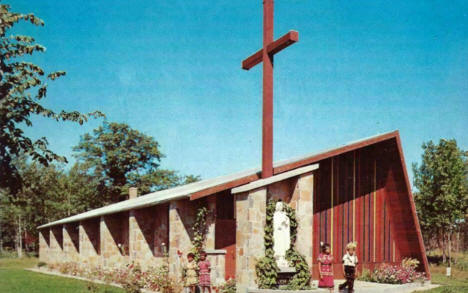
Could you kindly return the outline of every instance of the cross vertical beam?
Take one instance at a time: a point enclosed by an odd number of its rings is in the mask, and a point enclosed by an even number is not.
[[[258,51],[246,59],[242,63],[242,68],[248,70],[263,61],[263,103],[262,108],[263,112],[262,125],[262,178],[267,178],[273,175],[273,63],[274,55],[283,49],[298,41],[298,33],[292,30],[274,42],[274,32],[273,28],[274,10],[273,0],[263,0],[263,48]]]
[[[263,112],[262,135],[262,178],[267,178],[273,176],[273,55],[268,53],[268,45],[273,42],[274,33],[273,28],[273,21],[274,13],[273,0],[264,0],[263,30],[263,48],[262,52],[263,66]]]

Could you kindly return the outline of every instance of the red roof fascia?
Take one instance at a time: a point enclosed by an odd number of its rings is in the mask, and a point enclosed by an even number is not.
[[[306,158],[279,166],[274,167],[273,173],[276,175],[285,172],[329,158],[335,156],[374,144],[390,139],[399,137],[399,131],[394,131],[365,140],[350,144]],[[219,192],[249,183],[257,180],[261,178],[259,173],[252,175],[216,186],[196,192],[191,195],[190,200],[195,200]]]

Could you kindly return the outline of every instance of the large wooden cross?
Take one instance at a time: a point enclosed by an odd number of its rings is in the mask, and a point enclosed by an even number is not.
[[[274,41],[273,19],[274,13],[274,9],[273,0],[263,0],[264,7],[263,24],[263,48],[258,51],[246,59],[242,63],[242,68],[246,70],[250,69],[259,63],[263,61],[263,105],[262,140],[262,178],[267,178],[273,175],[273,59],[274,55],[290,45],[298,41],[298,31],[290,31],[280,38]]]

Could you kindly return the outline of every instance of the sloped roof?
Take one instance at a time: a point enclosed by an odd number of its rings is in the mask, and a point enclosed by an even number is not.
[[[256,168],[232,174],[204,180],[165,190],[151,193],[109,205],[65,218],[39,226],[38,229],[44,228],[67,223],[75,222],[100,216],[136,209],[152,206],[175,200],[187,198],[194,200],[200,198],[222,191],[246,184],[260,179],[261,168]],[[399,138],[398,130],[366,138],[346,144],[343,146],[296,158],[275,163],[273,167],[275,175],[295,169],[334,156],[370,145],[393,138]]]

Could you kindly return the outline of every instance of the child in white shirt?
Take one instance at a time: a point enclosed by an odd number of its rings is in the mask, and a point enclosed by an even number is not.
[[[357,244],[354,242],[352,242],[347,244],[346,248],[347,252],[343,257],[343,273],[346,279],[346,280],[343,284],[339,285],[339,291],[344,290],[347,286],[348,288],[348,292],[353,292],[354,282],[355,277],[356,267],[358,264],[358,259],[356,254],[355,253],[356,248]]]

